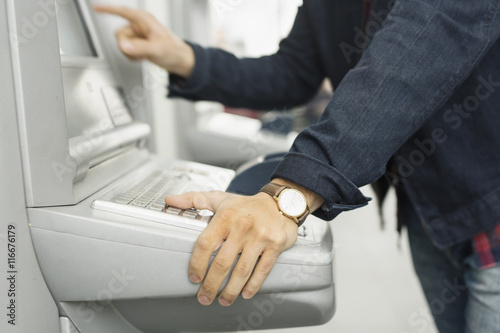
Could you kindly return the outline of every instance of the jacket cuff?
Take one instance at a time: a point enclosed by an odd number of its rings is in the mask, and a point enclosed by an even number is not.
[[[325,202],[321,208],[316,210],[313,215],[325,220],[331,220],[337,216],[343,211],[347,211],[367,205],[371,198],[365,197],[358,188],[339,171],[331,166],[310,156],[299,153],[287,153],[272,175],[272,179],[277,178],[283,178],[294,182],[308,189],[324,198]]]
[[[208,54],[204,48],[197,44],[185,41],[187,44],[192,47],[195,57],[195,65],[192,73],[190,77],[186,79],[174,74],[170,74],[169,76],[168,97],[184,97],[198,93],[207,84],[209,77],[209,58]]]

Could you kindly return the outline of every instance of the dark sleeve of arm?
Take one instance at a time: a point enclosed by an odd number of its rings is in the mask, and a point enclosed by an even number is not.
[[[228,106],[261,109],[286,108],[304,103],[314,96],[324,76],[323,71],[320,67],[320,63],[306,12],[307,8],[301,7],[298,13],[293,27],[288,37],[281,42],[279,50],[276,54],[259,58],[252,58],[238,59],[232,54],[220,49],[210,48],[203,48],[195,44],[191,44],[195,53],[196,61],[194,70],[191,76],[187,81],[183,81],[174,75],[170,75],[169,97],[181,97],[193,100],[207,100],[220,102]]]
[[[375,36],[358,64],[342,81],[319,123],[303,131],[296,140],[291,150],[278,167],[273,177],[289,179],[315,192],[326,200],[326,204],[314,214],[330,220],[341,212],[366,204],[367,200],[357,188],[373,181],[384,174],[387,161],[451,96],[455,88],[465,80],[499,36],[500,26],[498,15],[499,0],[439,0],[407,0],[397,2],[381,29]]]

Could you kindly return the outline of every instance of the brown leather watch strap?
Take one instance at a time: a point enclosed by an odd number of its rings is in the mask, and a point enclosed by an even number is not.
[[[306,211],[297,219],[297,223],[299,227],[303,224],[308,216],[311,212],[309,207],[307,204],[306,209]]]
[[[268,194],[274,197],[278,197],[281,192],[285,189],[289,188],[289,186],[276,184],[274,183],[269,183],[262,187],[260,191]]]

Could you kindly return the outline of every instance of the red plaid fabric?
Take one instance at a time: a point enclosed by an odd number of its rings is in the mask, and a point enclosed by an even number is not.
[[[476,260],[480,268],[490,268],[495,266],[500,263],[500,223],[495,228],[477,235],[473,239],[473,244],[475,255]]]

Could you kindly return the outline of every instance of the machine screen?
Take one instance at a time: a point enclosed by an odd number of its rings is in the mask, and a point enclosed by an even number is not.
[[[81,9],[75,0],[71,0],[62,4],[56,3],[58,23],[58,32],[60,44],[60,52],[61,56],[80,57],[96,57],[98,56],[90,35],[89,31],[84,22]]]
[[[96,49],[96,43],[91,36],[89,27],[93,24],[84,14],[86,2],[74,0],[70,0],[63,3],[56,2],[60,51],[61,59],[71,61],[68,63],[62,62],[62,69],[68,133],[69,138],[88,136],[92,133],[106,131],[114,127],[107,103],[114,107],[116,103],[108,103],[109,96],[103,93],[115,86],[115,82],[107,66],[106,59],[99,59]],[[99,67],[89,66],[89,62],[95,64],[98,59]]]

